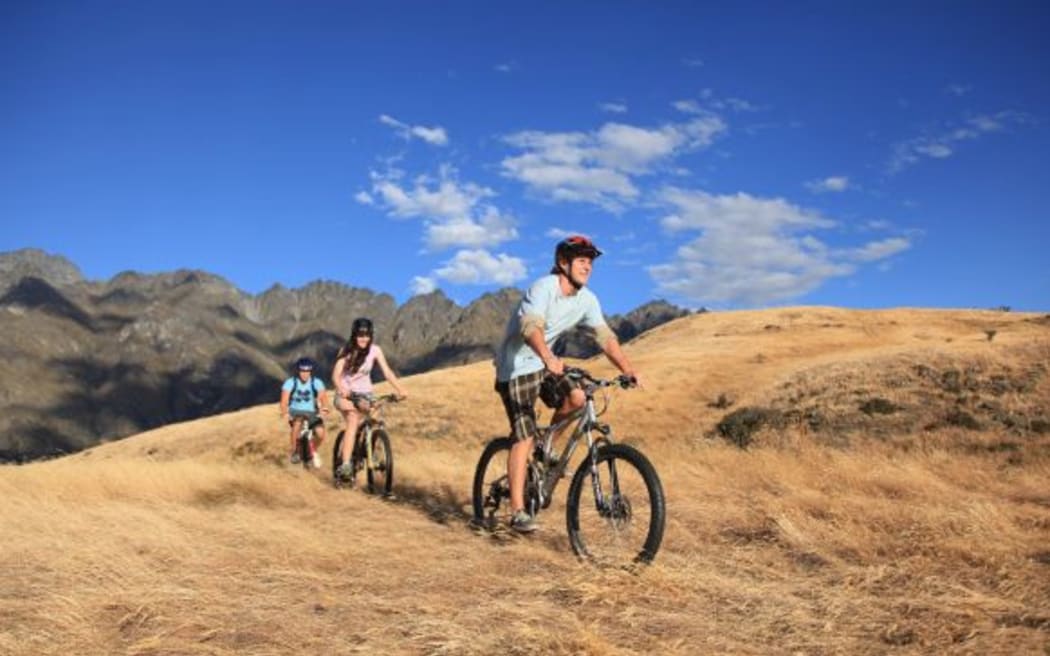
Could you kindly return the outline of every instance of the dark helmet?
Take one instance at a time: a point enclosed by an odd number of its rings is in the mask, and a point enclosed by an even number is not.
[[[593,260],[599,257],[602,253],[589,238],[579,235],[572,235],[559,242],[555,249],[554,263],[551,269],[550,274],[563,274],[567,276],[571,284],[577,289],[581,288],[582,284],[571,276],[567,270],[563,271],[559,262],[563,259],[569,262],[578,257],[588,257]]]
[[[580,235],[572,235],[564,239],[558,243],[555,249],[555,268],[560,259],[565,259],[570,261],[578,257],[588,257],[592,259],[599,257],[602,253],[589,238]]]
[[[374,332],[373,322],[367,318],[362,317],[354,320],[353,325],[352,323],[351,337],[355,337],[363,334],[373,338]]]
[[[304,357],[297,360],[296,365],[296,369],[302,371],[311,371],[315,368],[316,364],[310,357]]]

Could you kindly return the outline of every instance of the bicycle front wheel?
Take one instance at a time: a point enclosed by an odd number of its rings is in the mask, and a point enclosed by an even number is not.
[[[337,435],[333,445],[331,463],[332,461],[332,473],[333,481],[336,487],[340,487],[341,483],[338,473],[339,468],[343,463],[341,456],[341,451],[343,442],[346,436],[345,430],[341,430]]]
[[[372,449],[372,460],[367,469],[367,488],[369,493],[379,493],[385,496],[389,496],[392,490],[394,463],[389,437],[383,429],[377,429],[371,433]]]
[[[568,494],[567,505],[567,524],[570,541],[575,553],[603,565],[618,565],[630,562],[650,562],[655,557],[663,537],[665,514],[665,501],[661,483],[651,463],[642,453],[626,444],[598,446],[595,462],[588,456],[575,472]]]
[[[304,468],[309,469],[312,464],[312,460],[313,452],[311,443],[312,439],[312,430],[301,434],[298,439],[298,451],[301,463]]]
[[[476,466],[472,489],[472,499],[475,525],[492,530],[510,518],[510,494],[507,476],[507,461],[512,443],[512,439],[504,437],[492,440],[486,446]]]

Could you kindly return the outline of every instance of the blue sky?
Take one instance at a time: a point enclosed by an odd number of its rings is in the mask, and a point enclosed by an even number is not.
[[[255,294],[278,282],[292,288],[322,278],[392,294],[399,301],[437,287],[462,305],[500,286],[526,286],[549,268],[553,244],[565,233],[587,233],[604,249],[591,283],[610,315],[660,297],[683,306],[725,309],[802,304],[1050,309],[1050,227],[1043,193],[1050,188],[1050,4],[1039,2],[706,3],[698,2],[42,2],[0,3],[0,252],[31,246],[69,257],[92,279],[126,270],[206,269]]]

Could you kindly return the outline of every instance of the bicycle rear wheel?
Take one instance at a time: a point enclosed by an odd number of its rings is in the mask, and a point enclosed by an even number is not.
[[[491,530],[508,520],[510,515],[510,494],[507,476],[507,461],[512,443],[512,439],[504,437],[492,440],[486,446],[477,463],[472,486],[472,500],[475,525]]]
[[[572,480],[567,499],[567,526],[571,544],[576,554],[604,565],[619,565],[631,562],[650,562],[655,556],[662,540],[665,520],[665,501],[661,483],[652,465],[644,455],[627,444],[598,446],[595,471],[590,456],[578,468]]]
[[[367,470],[367,488],[369,493],[379,493],[385,496],[390,496],[392,487],[394,468],[394,461],[389,437],[384,429],[377,429],[371,433],[372,449],[372,461]]]

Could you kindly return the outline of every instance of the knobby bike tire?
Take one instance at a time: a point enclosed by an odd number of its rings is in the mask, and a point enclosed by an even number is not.
[[[513,442],[509,437],[502,437],[490,441],[485,447],[476,465],[472,488],[472,499],[475,525],[494,528],[499,519],[501,510],[508,516],[510,503],[506,477],[506,460]],[[497,461],[497,473],[502,467],[502,476],[486,481],[486,472],[492,459],[501,452],[505,452],[501,460]],[[493,489],[496,485],[497,497],[490,502],[495,503],[490,517],[486,517],[486,501]]]
[[[355,433],[354,441],[351,449],[350,462],[352,466],[352,479],[346,483],[352,486],[356,485],[356,478],[358,471],[365,467],[366,450],[364,442],[364,438],[366,427],[362,421]]]
[[[576,470],[569,489],[567,501],[567,526],[572,548],[577,555],[597,560],[607,554],[599,554],[602,534],[614,534],[633,532],[632,521],[636,514],[632,508],[633,504],[644,501],[648,502],[649,520],[645,532],[644,541],[637,539],[627,546],[626,556],[630,557],[631,550],[638,549],[631,559],[636,562],[651,562],[659,549],[663,536],[665,520],[665,499],[660,480],[652,464],[643,454],[631,446],[623,444],[612,444],[598,447],[597,456],[599,475],[604,495],[614,495],[612,471],[619,481],[629,476],[632,468],[644,482],[646,499],[628,499],[622,502],[626,509],[626,522],[622,516],[617,519],[598,519],[600,515],[594,505],[591,470],[591,460],[589,455]],[[588,532],[581,530],[581,511],[587,514],[588,524],[593,523],[600,528],[592,529]],[[581,509],[581,502],[585,498],[589,506]],[[592,544],[588,545],[588,538],[592,539]],[[641,542],[637,547],[631,545]]]
[[[367,489],[369,493],[379,493],[387,497],[391,494],[394,472],[394,459],[391,448],[389,436],[384,429],[376,429],[371,433],[372,451],[375,462],[373,463],[378,469],[367,467]]]
[[[337,470],[342,464],[341,455],[340,455],[343,442],[345,438],[345,430],[341,430],[338,434],[333,445],[332,458],[332,473],[334,484],[338,487],[342,484],[337,474]]]
[[[310,469],[312,465],[311,443],[313,432],[310,431],[305,434],[300,434],[298,441],[298,450],[302,466],[306,469]]]

